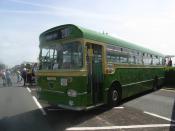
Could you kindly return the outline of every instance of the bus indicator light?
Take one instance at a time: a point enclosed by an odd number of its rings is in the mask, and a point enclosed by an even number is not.
[[[72,106],[74,105],[74,102],[71,100],[69,100],[69,105]]]

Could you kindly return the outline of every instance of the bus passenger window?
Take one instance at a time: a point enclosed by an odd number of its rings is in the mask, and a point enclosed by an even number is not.
[[[132,49],[128,50],[129,57],[128,58],[128,63],[133,64],[138,64],[138,52],[135,50],[130,50]]]
[[[120,63],[128,63],[128,59],[127,56],[120,56]]]
[[[58,68],[58,63],[55,63],[53,66],[53,70],[59,69]]]

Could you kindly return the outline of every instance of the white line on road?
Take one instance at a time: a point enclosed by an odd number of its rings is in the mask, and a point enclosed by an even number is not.
[[[31,91],[27,86],[27,90],[31,93]]]
[[[123,109],[125,107],[114,107],[114,109]]]
[[[144,128],[149,128],[164,127],[171,127],[169,126],[175,127],[175,124],[150,124],[148,125],[136,125],[122,126],[112,126],[98,127],[73,127],[65,129],[67,130],[84,130],[82,131],[87,130],[107,130],[122,129],[129,129]]]
[[[169,118],[162,116],[152,113],[144,111],[144,113],[149,115],[157,117],[171,122],[175,122],[175,120],[173,120]]]
[[[172,90],[168,89],[170,90],[166,89],[161,89],[159,90],[171,92],[175,93],[175,90]]]
[[[34,95],[33,98],[36,104],[39,108],[44,116],[45,114],[46,116],[46,113],[42,106],[41,105],[38,101]]]

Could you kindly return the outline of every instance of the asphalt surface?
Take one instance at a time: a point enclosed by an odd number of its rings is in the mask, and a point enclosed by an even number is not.
[[[174,91],[170,90],[166,90],[162,89],[156,92],[149,93],[149,95],[145,95],[136,99],[134,99],[131,101],[125,103],[124,105],[127,106],[135,108],[149,112],[155,113],[161,115],[165,117],[171,118],[174,107],[173,109],[172,105],[174,105],[175,101],[175,89]]]
[[[74,130],[106,130],[139,131],[175,131],[174,125],[175,127],[175,90],[165,89],[154,92],[150,92],[135,96],[131,98],[125,100],[116,108],[108,109],[104,106],[88,111],[77,112],[63,109],[57,107],[49,106],[48,104],[38,100],[42,107],[39,107],[36,101],[35,102],[36,88],[34,87],[23,87],[22,83],[17,85],[15,76],[13,79],[13,87],[2,87],[2,82],[0,78],[0,131],[51,131]]]

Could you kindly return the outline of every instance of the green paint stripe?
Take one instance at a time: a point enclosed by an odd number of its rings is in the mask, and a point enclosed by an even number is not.
[[[129,86],[137,84],[144,83],[149,81],[153,81],[155,79],[152,79],[148,80],[137,82],[126,84],[121,86],[124,86],[122,87]]]
[[[149,80],[148,80],[136,82],[123,85],[122,84],[123,88],[125,86],[129,86],[137,84],[144,83],[149,81],[153,81],[155,79],[151,79]],[[160,77],[157,79],[163,79],[165,77]]]

